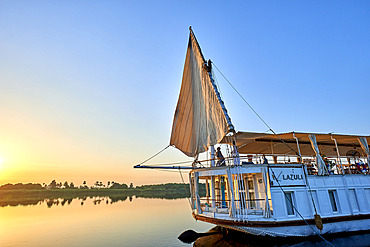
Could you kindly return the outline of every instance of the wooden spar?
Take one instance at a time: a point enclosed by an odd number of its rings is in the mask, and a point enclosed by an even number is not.
[[[178,170],[185,169],[193,169],[193,167],[177,166],[155,166],[141,165],[137,165],[135,166],[134,167],[134,168],[138,168],[155,169],[174,169]]]

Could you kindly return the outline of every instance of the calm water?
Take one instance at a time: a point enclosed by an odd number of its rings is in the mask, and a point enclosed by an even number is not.
[[[190,246],[180,242],[177,237],[185,229],[190,228],[201,232],[210,229],[211,225],[193,220],[187,199],[166,200],[162,199],[150,199],[134,198],[129,200],[113,202],[110,198],[87,198],[81,206],[82,200],[74,199],[70,203],[66,202],[62,206],[62,200],[57,201],[41,202],[36,205],[22,206],[10,206],[0,207],[0,246],[108,246]]]
[[[192,218],[190,208],[187,199],[166,200],[162,199],[127,198],[119,200],[106,197],[98,197],[84,199],[75,199],[68,201],[62,199],[51,201],[40,202],[35,205],[6,206],[0,208],[0,246],[4,247],[13,246],[142,246],[193,246],[188,244],[181,243],[177,238],[184,230],[192,229],[198,232],[207,232],[213,225],[197,221]],[[330,241],[337,246],[370,246],[370,234],[364,235],[333,239]],[[300,243],[294,243],[293,246],[323,246],[322,242],[306,242]],[[233,242],[231,246],[245,246]],[[286,242],[285,246],[291,245]]]

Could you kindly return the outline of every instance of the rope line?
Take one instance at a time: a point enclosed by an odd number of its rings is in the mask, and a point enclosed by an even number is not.
[[[169,147],[171,146],[169,145],[167,146],[157,153],[149,158],[140,163],[139,165],[141,165],[146,162],[152,159],[157,156],[164,151]]]
[[[184,186],[187,197],[188,202],[191,209],[192,211],[192,203],[191,205],[190,199],[191,195],[188,195],[188,191],[186,187],[185,180],[184,182],[183,176],[180,168],[179,171],[179,172]],[[190,187],[190,180],[189,182],[189,189]]]
[[[218,68],[214,63],[212,60],[212,63],[217,70],[228,83],[232,88],[239,96],[247,105],[255,114],[265,125],[269,130],[270,131],[283,143],[296,154],[298,155],[298,153],[293,149],[281,138],[276,133],[264,120],[254,109],[246,100],[238,91],[233,85],[225,76]]]
[[[288,199],[288,200],[294,209],[302,219],[312,230],[315,233],[328,244],[333,247],[335,247],[334,245],[327,240],[317,231],[310,225],[300,213],[296,207],[294,205],[292,201],[287,195],[281,186],[279,181],[276,179],[276,180],[278,183],[279,187],[283,193],[286,199]],[[270,169],[274,177],[277,178],[273,170],[272,168],[271,170],[269,165],[268,164],[269,171]]]
[[[301,158],[302,158],[298,153],[297,151],[296,151],[292,148],[281,138],[276,133],[264,120],[254,109],[238,91],[233,85],[218,68],[213,62],[212,63],[217,70],[232,88],[247,105],[255,114],[275,136],[291,150],[297,155]],[[292,200],[286,195],[278,180],[276,179],[278,183],[279,187],[282,191],[287,199],[289,200],[291,204],[294,209],[303,220],[312,230],[315,233],[322,239],[331,246],[335,246],[332,244],[327,240],[318,232],[310,225],[308,223],[293,204]],[[269,169],[272,171],[274,177],[276,177],[273,170]],[[314,206],[316,213],[316,208],[314,203],[313,201]],[[311,199],[313,200],[312,195],[311,193]]]

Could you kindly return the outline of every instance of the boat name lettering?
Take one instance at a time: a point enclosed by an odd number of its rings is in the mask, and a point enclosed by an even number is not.
[[[287,174],[289,175],[283,175],[283,180],[303,180],[303,175]]]
[[[270,173],[269,171],[270,177],[270,186],[304,186],[305,184],[304,175],[303,171],[301,167],[288,168],[280,167],[270,167]]]

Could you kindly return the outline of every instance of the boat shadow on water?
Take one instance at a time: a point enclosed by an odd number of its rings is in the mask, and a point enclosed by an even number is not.
[[[215,234],[199,237],[193,244],[194,247],[229,247],[233,246],[238,247],[256,247],[275,246],[279,247],[288,246],[302,247],[323,246],[332,246],[361,247],[370,246],[370,231],[357,232],[356,234],[345,233],[324,235],[325,239],[330,243],[326,242],[318,236],[288,238],[268,237],[264,237],[248,234],[233,230],[227,230],[226,233],[220,227],[216,226],[208,231],[208,233],[213,232],[218,232]]]

